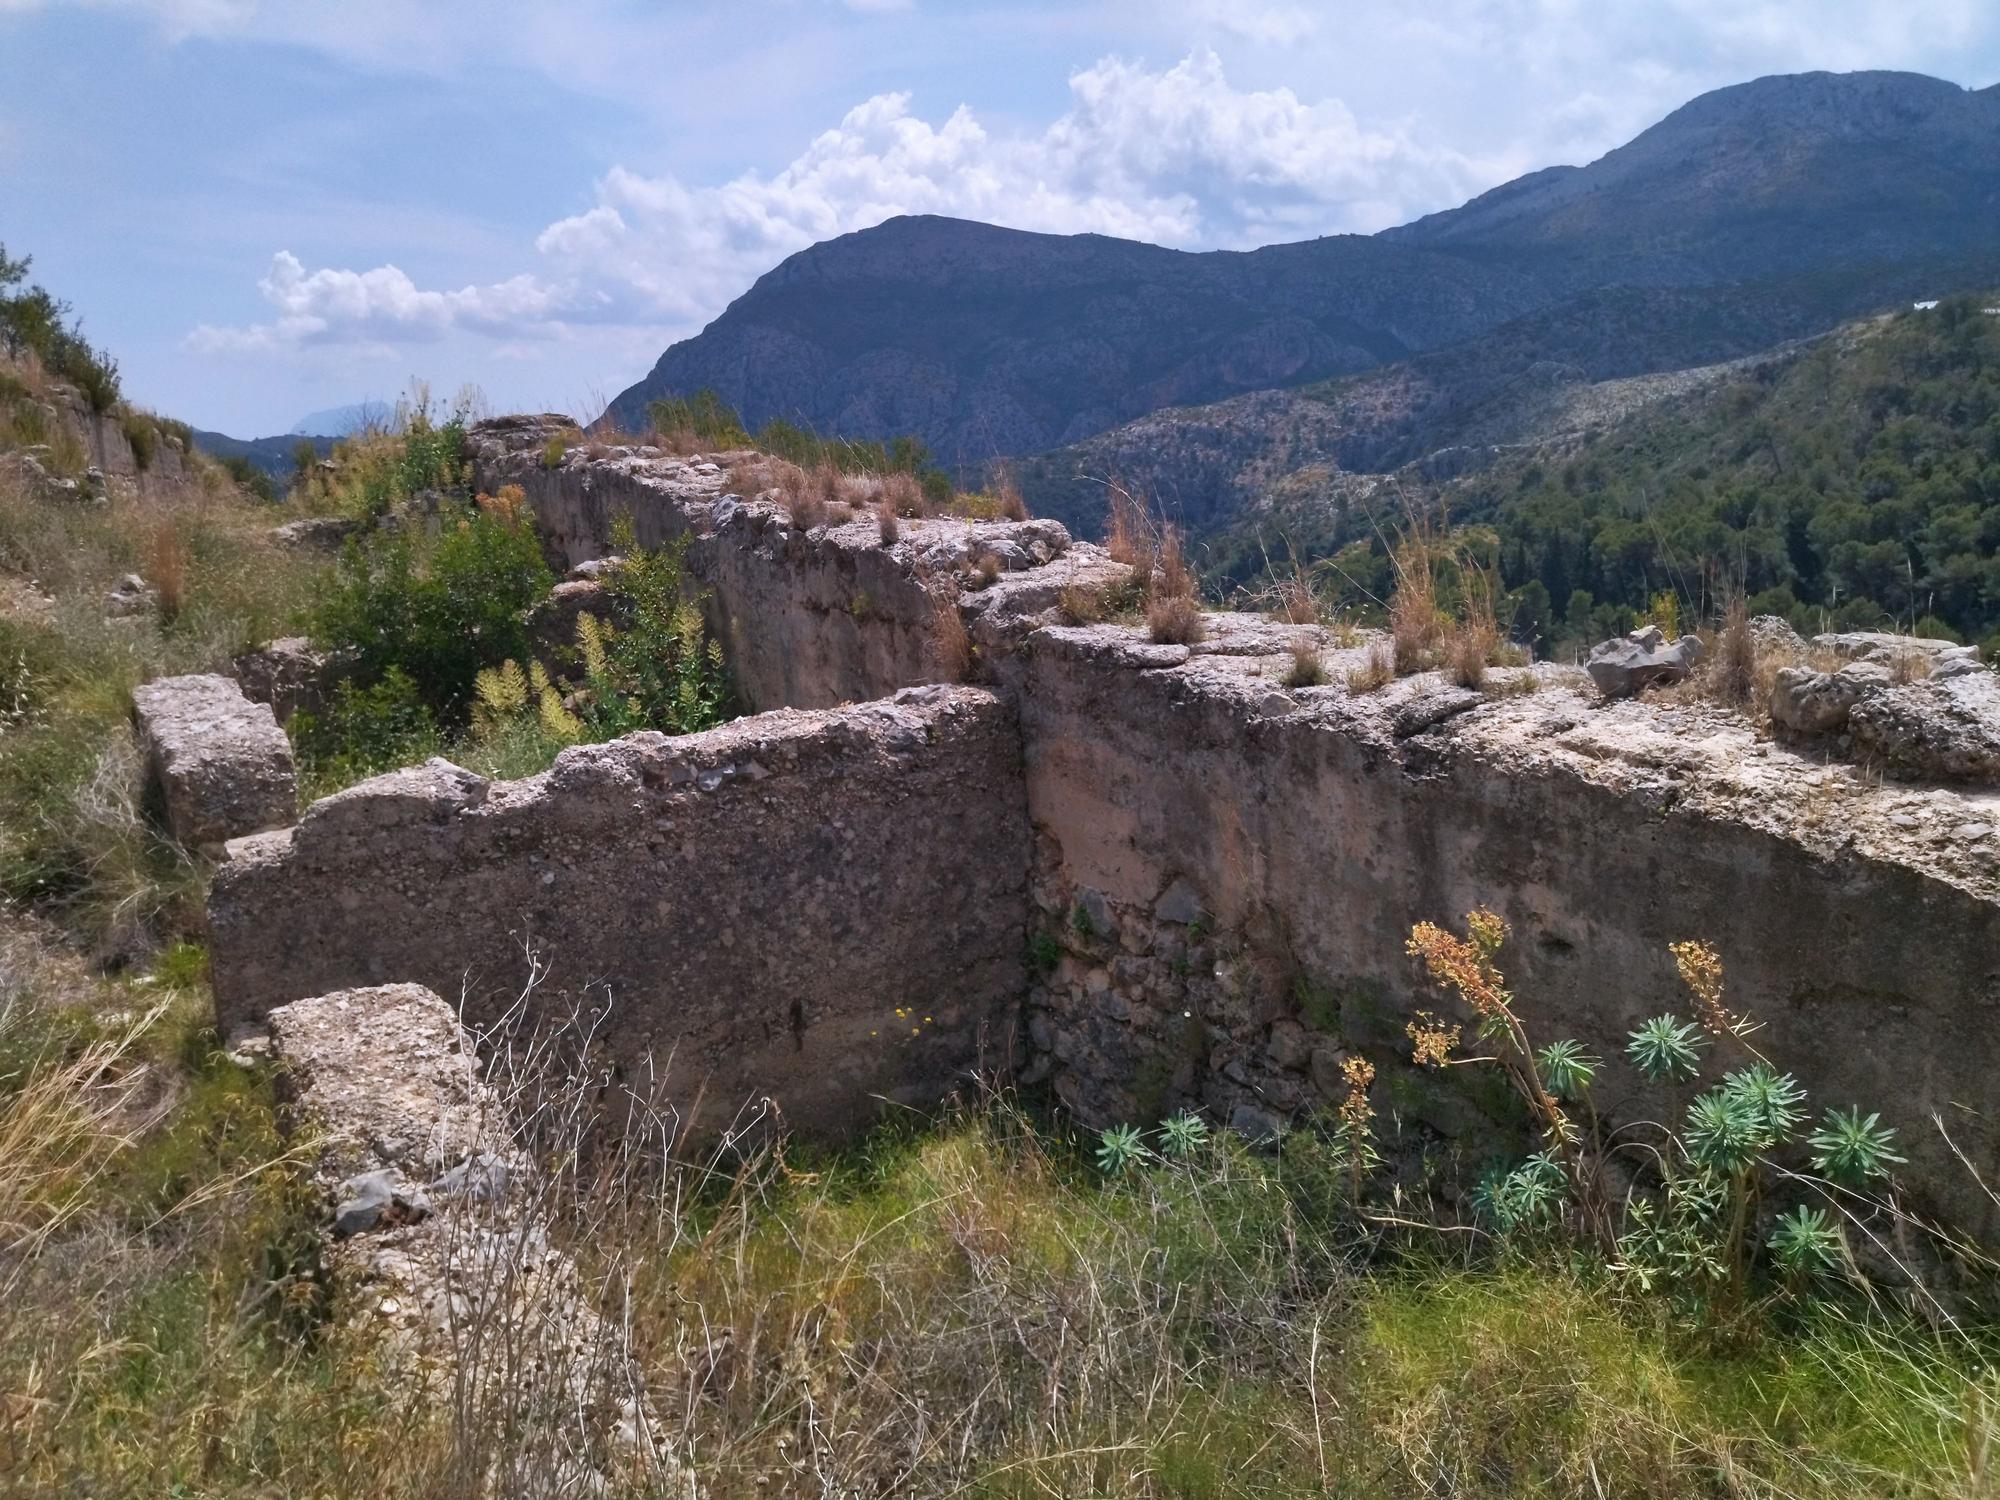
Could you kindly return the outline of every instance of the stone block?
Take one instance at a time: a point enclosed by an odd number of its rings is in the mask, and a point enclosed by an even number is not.
[[[172,837],[187,848],[214,848],[238,836],[289,825],[297,815],[297,787],[291,747],[269,704],[252,703],[229,677],[206,674],[153,680],[134,691],[135,726],[149,784],[149,794]]]

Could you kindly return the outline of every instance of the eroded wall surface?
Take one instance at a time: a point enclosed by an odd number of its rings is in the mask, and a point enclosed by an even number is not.
[[[417,982],[463,1005],[474,1026],[493,1026],[527,985],[530,947],[550,966],[516,1029],[605,1010],[595,1034],[631,1087],[664,1092],[716,1129],[766,1095],[801,1129],[838,1134],[869,1123],[884,1105],[930,1105],[981,1068],[1009,1068],[1023,975],[1027,824],[1013,708],[981,689],[933,687],[836,713],[774,712],[686,738],[646,734],[565,751],[548,773],[516,783],[490,783],[443,762],[378,778],[315,804],[295,829],[235,841],[214,883],[209,917],[218,1019],[225,1031],[302,996],[385,982]]]
[[[1359,697],[1340,685],[1285,691],[1271,627],[1246,623],[1195,649],[1152,645],[1113,628],[1045,630],[1032,639],[1022,701],[1039,930],[1061,956],[1030,990],[1035,1067],[1088,1122],[1146,1119],[1192,1103],[1255,1133],[1344,1093],[1339,1062],[1357,1049],[1383,1068],[1378,1107],[1476,1145],[1519,1112],[1443,1074],[1409,1069],[1406,1023],[1424,1006],[1471,1029],[1471,1017],[1431,986],[1403,945],[1418,919],[1463,928],[1463,913],[1485,905],[1513,927],[1500,961],[1536,1042],[1574,1036],[1603,1061],[1596,1101],[1613,1119],[1656,1118],[1676,1103],[1648,1092],[1622,1057],[1627,1032],[1651,1014],[1696,1014],[1667,946],[1687,938],[1713,942],[1727,966],[1726,1005],[1761,1022],[1753,1047],[1808,1085],[1814,1104],[1883,1109],[1936,1202],[1982,1218],[1981,1195],[1930,1121],[1935,1113],[1990,1181],[2000,1155],[1992,1114],[2000,1049],[2000,851],[1985,825],[1993,795],[1881,784],[1757,741],[1744,720],[1708,705],[1599,702],[1546,671],[1537,691],[1493,698],[1417,678]],[[1329,652],[1335,679],[1357,653]]]

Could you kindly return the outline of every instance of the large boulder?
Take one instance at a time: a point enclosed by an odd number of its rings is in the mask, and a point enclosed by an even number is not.
[[[1835,732],[1846,727],[1852,709],[1865,698],[1894,684],[1894,671],[1887,663],[1870,660],[1854,662],[1833,672],[1820,672],[1803,666],[1780,669],[1774,680],[1769,708],[1773,721],[1800,734],[1817,735]]]
[[[148,794],[173,838],[188,848],[213,848],[241,835],[289,825],[297,815],[297,785],[290,743],[268,704],[252,703],[231,679],[217,675],[204,674],[160,679],[142,686],[134,692],[135,725],[148,779]]]
[[[1631,696],[1647,687],[1674,683],[1685,679],[1702,658],[1704,649],[1696,636],[1686,635],[1669,645],[1658,626],[1650,626],[1621,638],[1605,641],[1593,649],[1584,667],[1601,694],[1610,699]]]
[[[1927,778],[1984,782],[2000,781],[2000,678],[1989,670],[1888,686],[1855,704],[1847,720],[1855,754],[1907,774]]]
[[[1979,648],[1939,639],[1884,632],[1855,631],[1826,633],[1815,636],[1812,645],[1815,650],[1836,656],[1845,661],[1877,661],[1899,667],[1906,677],[1921,677],[1933,672],[1941,665],[1954,660],[1978,662]]]

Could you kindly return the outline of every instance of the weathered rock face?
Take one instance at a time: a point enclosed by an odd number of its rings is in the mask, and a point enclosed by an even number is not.
[[[1976,668],[1972,671],[1889,687],[1858,702],[1847,717],[1856,753],[1907,774],[1965,781],[2000,782],[2000,679],[1992,671]]]
[[[518,1144],[505,1099],[484,1080],[475,1041],[439,996],[413,983],[340,991],[279,1006],[267,1018],[291,1130],[314,1139],[329,1240],[323,1255],[339,1306],[352,1322],[377,1332],[401,1389],[457,1404],[463,1420],[519,1433],[526,1440],[495,1457],[497,1489],[516,1496],[596,1493],[611,1475],[663,1484],[662,1492],[693,1500],[693,1480],[661,1440],[628,1332],[597,1310],[575,1265],[551,1240],[537,1164]]]
[[[250,701],[232,680],[214,674],[159,679],[134,690],[135,724],[153,798],[172,837],[189,849],[215,846],[240,835],[288,825],[297,814],[297,793],[291,746],[268,705]]]
[[[981,1067],[1009,1067],[1023,974],[1027,826],[1016,721],[1008,704],[976,688],[924,688],[839,713],[778,712],[681,739],[649,734],[566,751],[547,774],[494,786],[443,762],[377,779],[315,804],[296,829],[235,842],[215,882],[209,917],[218,1018],[226,1030],[304,994],[400,978],[463,998],[474,1024],[492,1024],[524,989],[530,943],[553,964],[524,1026],[582,1003],[606,1012],[597,1038],[634,1088],[656,1081],[710,1133],[765,1096],[798,1128],[835,1134],[867,1124],[881,1104],[931,1104]]]
[[[1699,638],[1688,634],[1669,644],[1660,628],[1650,626],[1621,638],[1603,642],[1593,649],[1586,663],[1586,671],[1605,698],[1629,697],[1648,687],[1673,683],[1685,679],[1702,658],[1703,649]]]
[[[1979,661],[1977,649],[1936,640],[1878,633],[1851,633],[1815,637],[1815,649],[1846,661],[1831,672],[1802,667],[1783,668],[1775,678],[1769,707],[1774,722],[1803,736],[1840,735],[1839,748],[1857,759],[1901,775],[1931,779],[1982,782],[2000,781],[2000,680]]]

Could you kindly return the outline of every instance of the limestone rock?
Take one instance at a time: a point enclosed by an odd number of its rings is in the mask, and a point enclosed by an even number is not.
[[[1747,626],[1751,639],[1758,653],[1803,657],[1807,649],[1806,642],[1789,623],[1781,617],[1773,615],[1761,615],[1748,619]]]
[[[1855,751],[1906,773],[1923,777],[1982,782],[2000,781],[2000,677],[1990,671],[1890,686],[1857,703],[1848,717]]]
[[[1852,709],[1867,697],[1893,685],[1893,671],[1882,662],[1854,662],[1834,672],[1820,672],[1799,666],[1781,669],[1774,680],[1769,710],[1774,721],[1800,734],[1817,735],[1837,731],[1847,724]]]
[[[240,653],[232,663],[233,675],[247,698],[270,706],[280,724],[288,723],[296,712],[321,713],[339,672],[330,658],[304,637],[285,637]]]
[[[104,599],[107,613],[115,617],[125,617],[148,613],[155,607],[156,593],[140,575],[127,573],[120,578],[107,593]]]
[[[1899,658],[1915,656],[1932,665],[1951,659],[1978,659],[1978,648],[1933,638],[1919,637],[1886,632],[1832,632],[1815,636],[1812,644],[1815,649],[1834,654],[1847,661],[1878,661],[1894,664]]]
[[[1669,646],[1658,626],[1650,626],[1621,638],[1603,642],[1593,649],[1586,663],[1586,671],[1605,698],[1629,697],[1648,687],[1669,684],[1685,679],[1702,658],[1703,650],[1699,638],[1686,634]]]
[[[336,552],[361,529],[361,523],[346,517],[307,517],[275,527],[270,534],[279,545],[298,550],[328,552]]]
[[[204,674],[154,680],[134,691],[135,720],[151,793],[173,838],[188,848],[212,847],[238,836],[288,825],[297,815],[297,791],[291,746],[269,705],[251,702],[232,680],[218,675]]]

